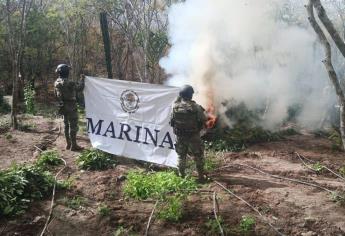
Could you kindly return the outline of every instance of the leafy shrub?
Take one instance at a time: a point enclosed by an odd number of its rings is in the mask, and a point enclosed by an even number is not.
[[[164,203],[163,203],[159,212],[158,213],[158,218],[169,221],[173,222],[177,222],[178,221],[182,218],[183,212],[183,200],[184,200],[182,196],[171,196],[173,197],[168,197]]]
[[[156,199],[164,199],[168,193],[180,193],[197,190],[197,186],[196,181],[192,179],[182,178],[178,176],[173,172],[167,172],[147,173],[134,171],[130,171],[127,176],[127,181],[124,190],[125,194],[130,197],[140,200],[144,200],[149,198]]]
[[[0,114],[2,113],[4,114],[5,112],[5,114],[10,112],[11,111],[11,107],[10,106],[5,99],[3,94],[1,90],[0,91]]]
[[[36,165],[42,167],[42,168],[46,168],[50,166],[57,166],[63,164],[63,162],[59,157],[59,155],[57,151],[55,150],[48,150],[43,152],[42,152],[36,162]]]
[[[33,165],[14,166],[9,169],[4,171],[0,171],[0,217],[4,216],[8,216],[17,215],[23,213],[28,207],[29,203],[33,200],[37,199],[41,199],[51,192],[51,190],[54,184],[54,177],[48,172],[43,170],[40,167]]]
[[[78,157],[76,161],[79,168],[86,170],[103,170],[111,168],[115,166],[116,162],[113,158],[111,154],[106,153],[100,150],[94,149],[90,149],[88,150],[84,150]]]
[[[26,113],[33,114],[35,114],[35,101],[34,103],[35,95],[35,91],[31,84],[29,84],[24,87],[24,95],[25,107]]]
[[[241,231],[244,233],[247,233],[253,230],[256,223],[256,222],[254,218],[250,216],[242,216],[242,218],[240,224]]]

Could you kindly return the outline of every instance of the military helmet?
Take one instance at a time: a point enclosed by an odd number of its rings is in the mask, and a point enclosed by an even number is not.
[[[59,64],[57,67],[55,72],[60,76],[58,77],[67,78],[69,75],[69,71],[71,67],[66,64]]]
[[[190,100],[192,99],[194,92],[194,90],[192,86],[188,85],[184,85],[181,89],[179,93],[179,96],[185,99]]]

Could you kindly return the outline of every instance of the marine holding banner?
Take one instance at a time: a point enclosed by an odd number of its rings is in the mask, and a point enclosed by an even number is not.
[[[66,150],[78,151],[83,149],[77,145],[76,137],[78,130],[78,121],[77,98],[77,93],[83,90],[84,86],[84,82],[83,77],[81,82],[77,83],[68,79],[69,75],[70,66],[65,64],[61,64],[57,66],[56,72],[59,76],[54,84],[54,89],[55,95],[58,101],[59,110],[58,113],[63,116],[64,122],[64,132],[66,140]]]
[[[178,154],[179,162],[178,167],[180,176],[184,177],[185,175],[186,162],[187,154],[191,153],[195,160],[196,166],[198,173],[199,181],[202,182],[205,180],[204,173],[204,146],[202,141],[200,137],[200,131],[205,127],[206,121],[206,117],[204,113],[204,109],[194,101],[192,99],[194,92],[193,88],[189,85],[185,85],[181,90],[178,99],[174,102],[173,110],[170,123],[174,129],[174,133],[176,134],[176,151]]]
[[[179,92],[178,88],[166,86],[126,81],[104,79],[100,78],[86,77],[84,90],[86,110],[87,127],[88,133],[92,146],[96,148],[116,155],[155,163],[172,167],[177,167],[177,156],[174,143],[175,137],[173,130],[169,123],[170,121],[172,106]]]

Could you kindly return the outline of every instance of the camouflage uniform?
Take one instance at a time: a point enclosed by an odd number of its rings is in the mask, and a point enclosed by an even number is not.
[[[63,78],[59,77],[54,84],[55,92],[55,96],[57,97],[59,104],[59,114],[64,116],[64,132],[66,140],[67,146],[66,144],[66,149],[74,150],[79,148],[76,142],[76,137],[78,130],[78,121],[77,98],[77,92],[83,90],[84,86],[84,82],[78,83],[68,80],[68,78]]]
[[[179,165],[178,163],[179,172],[182,177],[185,176],[186,160],[187,154],[191,154],[194,158],[199,177],[199,179],[204,179],[204,146],[202,141],[200,137],[200,132],[204,127],[206,121],[206,117],[204,113],[204,109],[198,104],[191,100],[185,100],[179,97],[174,104],[171,121],[171,125],[173,126],[176,137],[176,142],[175,146],[179,159]],[[179,110],[189,110],[189,112],[195,114],[195,118],[191,119],[185,118],[180,118],[181,121],[176,120],[178,119],[176,115]],[[178,122],[184,122],[185,128],[182,130],[178,129]]]

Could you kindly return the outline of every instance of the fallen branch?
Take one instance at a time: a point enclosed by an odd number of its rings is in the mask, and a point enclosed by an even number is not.
[[[300,153],[295,152],[296,154],[303,163],[305,166],[314,171],[315,171],[315,170],[309,167],[302,159],[302,158],[312,163],[314,163],[316,162],[307,158],[302,155],[298,154]],[[343,177],[338,173],[332,170],[326,166],[325,165],[321,165],[321,167],[327,170],[336,176],[344,181],[345,181],[345,178]]]
[[[150,226],[151,221],[156,208],[159,201],[157,200],[153,208],[151,213],[146,227],[145,236],[149,235],[148,234],[148,233]]]
[[[279,235],[285,236],[283,235],[285,234],[280,233],[266,218],[261,212],[245,200],[228,189],[223,185],[217,181],[213,181],[220,187],[231,195],[235,197],[243,202],[259,215],[262,219],[265,222]]]
[[[213,192],[213,210],[215,218],[216,221],[219,227],[220,232],[222,236],[224,236],[224,232],[220,222],[217,215],[217,209],[220,210],[215,206],[217,206],[216,193],[217,192]]]
[[[237,165],[246,167],[254,170],[261,173],[262,174],[269,176],[273,178],[290,181],[291,182],[293,182],[305,185],[310,186],[321,189],[328,192],[332,194],[336,194],[335,192],[322,186],[315,184],[303,181],[296,179],[289,178],[276,175],[271,174],[254,167],[244,164],[235,164]]]
[[[62,171],[67,167],[67,163],[63,158],[59,158],[64,162],[64,167],[55,175],[54,180],[55,180],[54,183],[53,189],[51,202],[49,214],[43,229],[40,235],[41,236],[43,236],[45,232],[46,231],[50,221],[52,215],[54,204],[56,188],[57,178]]]

